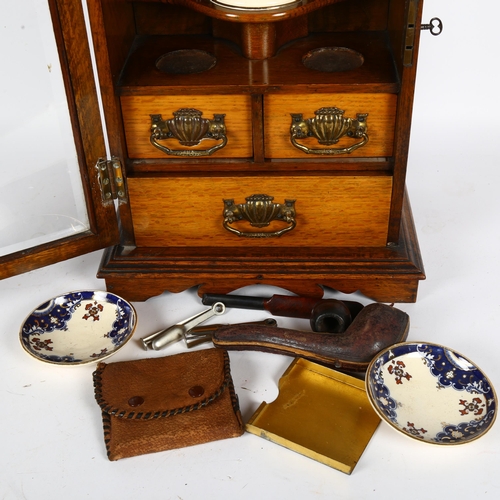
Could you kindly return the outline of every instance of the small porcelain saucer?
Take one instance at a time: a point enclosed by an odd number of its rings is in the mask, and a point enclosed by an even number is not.
[[[25,351],[40,361],[60,365],[76,365],[97,362],[110,356],[126,344],[133,334],[137,323],[137,315],[132,305],[123,299],[111,293],[102,291],[76,291],[53,298],[37,307],[25,320],[20,330],[20,340]]]
[[[497,400],[494,389],[488,379],[476,365],[460,354],[446,347],[429,343],[407,342],[395,345],[380,352],[369,365],[366,376],[366,388],[370,402],[382,419],[395,429],[410,437],[424,442],[444,445],[468,443],[484,435],[494,423],[497,411]]]

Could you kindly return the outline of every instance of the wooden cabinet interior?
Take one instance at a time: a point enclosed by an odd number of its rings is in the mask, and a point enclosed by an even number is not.
[[[405,185],[422,2],[417,0],[309,0],[267,11],[249,12],[221,7],[206,0],[137,1],[113,0],[88,0],[88,4],[111,153],[123,162],[129,196],[120,202],[121,244],[106,251],[98,276],[106,279],[107,288],[131,300],[143,300],[167,290],[175,293],[196,285],[202,291],[226,293],[246,285],[261,283],[279,286],[299,294],[322,296],[322,285],[348,293],[358,290],[378,301],[415,301],[419,281],[425,278]],[[222,228],[228,199],[241,207],[247,197],[264,193],[274,198],[275,205],[293,198],[296,209],[296,228],[281,237],[254,237],[264,230],[252,228],[239,237]],[[197,145],[180,146],[175,137],[154,135],[151,130],[153,117],[167,131],[166,121],[188,109],[202,112],[195,118],[181,116],[183,128],[194,119],[209,131]],[[342,48],[342,57],[352,52],[362,63],[353,69],[327,71],[331,48]],[[333,121],[354,129],[319,143],[311,129],[314,125],[326,135],[324,123]],[[299,129],[309,127],[307,135],[292,132],[292,115]],[[167,54],[171,65],[165,72],[158,62]],[[305,66],[304,57],[321,66],[319,70]],[[254,211],[264,206],[250,205]]]

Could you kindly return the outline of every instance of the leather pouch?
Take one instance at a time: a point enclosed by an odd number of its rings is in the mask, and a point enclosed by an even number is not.
[[[113,460],[199,444],[242,435],[244,428],[230,372],[229,356],[225,350],[206,349],[164,357],[112,363],[100,362],[93,375],[96,401],[101,408],[105,442],[109,460]]]

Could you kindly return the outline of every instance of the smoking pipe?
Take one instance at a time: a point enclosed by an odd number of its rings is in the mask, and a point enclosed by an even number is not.
[[[364,307],[343,334],[334,335],[265,326],[228,326],[220,328],[213,333],[212,340],[215,347],[230,350],[254,350],[302,357],[325,366],[346,371],[361,372],[366,370],[370,362],[378,352],[407,338],[409,326],[409,315],[398,309],[384,304],[374,303]]]
[[[211,305],[217,302],[222,302],[227,307],[246,309],[266,310],[275,316],[280,316],[310,319],[311,330],[317,332],[341,333],[345,331],[359,312],[363,309],[362,305],[356,302],[331,299],[317,299],[305,297],[274,295],[268,298],[249,296],[214,294],[203,294],[202,303],[206,305]]]

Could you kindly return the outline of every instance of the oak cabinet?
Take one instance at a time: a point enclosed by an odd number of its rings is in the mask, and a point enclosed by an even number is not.
[[[230,8],[209,0],[88,0],[90,25],[110,153],[107,158],[89,158],[96,168],[88,170],[103,206],[115,205],[119,226],[98,270],[108,289],[131,300],[143,300],[167,290],[177,292],[196,285],[204,291],[226,293],[246,285],[259,283],[279,286],[299,294],[321,297],[325,286],[349,293],[358,290],[377,301],[415,301],[419,281],[425,278],[405,183],[422,6],[419,0],[307,0],[271,9],[249,10]],[[98,128],[85,121],[84,79],[77,74],[89,54],[76,48],[83,27],[78,1],[52,0],[52,7],[59,40],[67,56],[67,84],[78,101],[74,112],[80,119],[76,129],[94,134]]]

